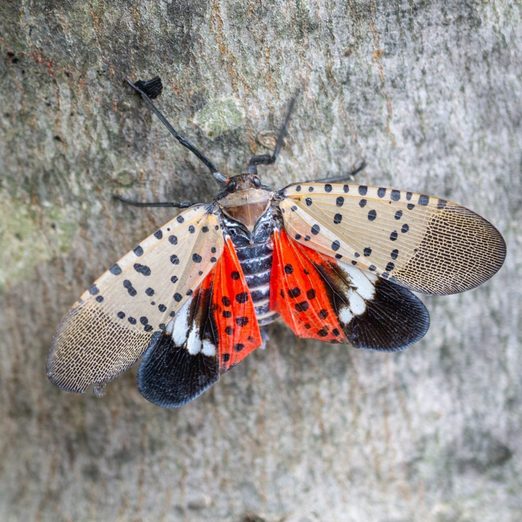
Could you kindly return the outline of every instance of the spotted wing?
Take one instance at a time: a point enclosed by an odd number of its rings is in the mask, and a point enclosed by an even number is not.
[[[313,250],[303,247],[295,241],[290,239],[284,231],[275,231],[273,235],[273,256],[270,286],[270,308],[280,314],[283,320],[297,336],[307,338],[315,338],[326,341],[335,342],[346,342],[346,338],[327,294],[324,282],[320,274],[316,269],[314,263],[321,264],[322,256]]]
[[[337,343],[349,343],[358,348],[391,351],[402,349],[422,338],[429,327],[429,315],[421,301],[407,289],[378,278],[370,272],[364,272],[353,266],[331,258],[307,247],[290,238],[284,230],[273,234],[274,252],[271,279],[271,309],[279,312],[283,320],[297,336]]]
[[[148,400],[162,407],[171,408],[179,407],[199,396],[217,381],[220,375],[239,362],[263,343],[255,314],[254,304],[232,242],[229,238],[225,244],[223,255],[195,293],[185,304],[163,333],[157,334],[152,340],[142,359],[138,373],[138,387],[143,396]]]
[[[346,184],[303,183],[287,187],[284,191],[285,198],[280,203],[285,228],[292,238],[312,249],[404,286],[412,290],[432,294],[450,294],[474,288],[493,276],[503,264],[506,252],[505,242],[499,232],[487,221],[473,212],[457,204],[435,197],[392,189]]]
[[[199,287],[222,254],[224,241],[219,219],[204,205],[192,207],[181,213],[146,239],[103,274],[69,311],[62,321],[53,342],[48,362],[48,376],[53,383],[69,391],[83,392],[91,385],[103,385],[135,362],[150,343],[156,332],[165,330],[168,323],[190,298],[191,294]]]

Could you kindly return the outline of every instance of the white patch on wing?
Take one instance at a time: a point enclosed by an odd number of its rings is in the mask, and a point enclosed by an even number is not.
[[[188,331],[189,327],[188,322],[188,317],[190,306],[192,299],[189,299],[183,306],[180,310],[174,321],[172,336],[173,341],[176,346],[182,346],[187,339]]]
[[[338,262],[339,267],[349,276],[352,284],[356,289],[358,294],[365,300],[369,300],[373,298],[375,294],[375,289],[374,282],[377,278],[374,274],[362,272],[362,271],[354,267]]]
[[[166,326],[166,330],[165,328],[166,333],[172,336],[173,331],[174,327],[175,321],[173,318]]]
[[[346,325],[350,322],[353,317],[353,315],[350,309],[347,306],[340,309],[338,317],[339,317],[340,322]]]
[[[201,351],[202,347],[202,342],[199,333],[199,329],[194,324],[193,326],[187,340],[187,345],[186,345],[188,353],[192,355],[196,355]]]
[[[364,313],[366,309],[366,304],[364,300],[358,293],[358,292],[352,289],[349,289],[347,295],[351,312],[355,315],[360,315]]]
[[[363,272],[366,278],[373,284],[379,279],[377,275],[373,273],[369,272]]]
[[[203,354],[210,357],[215,356],[216,352],[216,348],[214,344],[209,341],[205,339],[202,344],[202,350],[201,350]]]

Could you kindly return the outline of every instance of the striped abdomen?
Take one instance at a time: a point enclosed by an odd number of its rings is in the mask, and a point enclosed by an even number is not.
[[[277,313],[269,311],[270,291],[270,279],[272,263],[272,250],[266,242],[264,244],[236,246],[237,255],[243,270],[255,307],[257,317],[260,327],[273,322],[277,317]]]
[[[279,315],[269,310],[270,298],[270,281],[273,253],[271,243],[271,236],[275,225],[270,212],[267,212],[260,220],[253,233],[249,234],[235,222],[226,219],[226,227],[232,239],[255,306],[256,315],[260,326],[266,325],[274,321]]]

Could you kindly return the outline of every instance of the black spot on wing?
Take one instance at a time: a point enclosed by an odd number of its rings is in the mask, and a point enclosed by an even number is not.
[[[309,303],[305,301],[301,301],[303,302],[298,303],[295,305],[295,309],[299,312],[305,312],[309,307]]]
[[[135,271],[145,276],[150,276],[151,274],[151,270],[149,266],[138,263],[135,263],[134,266]]]
[[[137,291],[136,290],[133,286],[131,282],[131,281],[126,279],[126,280],[123,281],[123,286],[127,291],[130,296],[133,297],[137,295]]]
[[[241,304],[247,302],[249,295],[247,292],[240,292],[242,293],[238,293],[235,297],[236,301]]]
[[[163,333],[157,333],[153,337],[142,359],[138,372],[138,387],[141,394],[149,401],[164,408],[177,408],[198,397],[219,379],[219,365],[216,357],[205,356],[202,352],[192,356],[185,347],[176,346],[173,342],[171,336]]]
[[[122,269],[121,268],[118,264],[114,264],[109,270],[114,275],[119,275],[122,273]]]
[[[287,292],[289,297],[294,298],[299,297],[301,294],[301,290],[297,287],[296,287],[289,289]]]
[[[391,200],[395,201],[399,201],[400,199],[400,191],[395,189],[392,189],[390,194]]]

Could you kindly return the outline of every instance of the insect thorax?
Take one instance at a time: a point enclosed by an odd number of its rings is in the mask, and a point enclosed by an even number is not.
[[[273,198],[273,193],[267,190],[258,188],[248,188],[244,190],[238,190],[231,193],[222,198],[218,202],[224,214],[241,223],[252,233],[257,222],[266,212]]]

